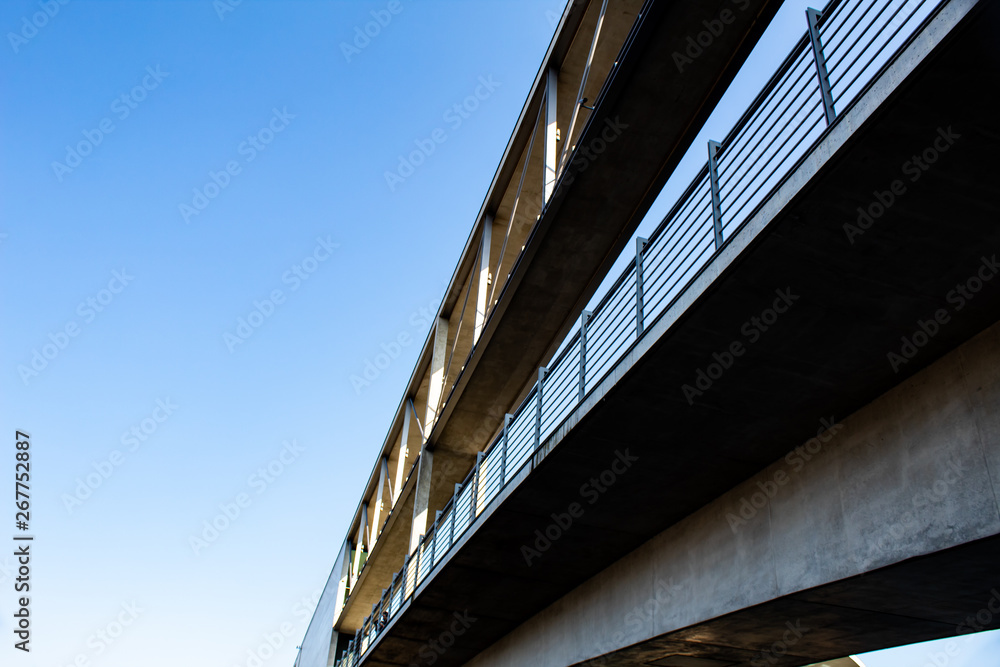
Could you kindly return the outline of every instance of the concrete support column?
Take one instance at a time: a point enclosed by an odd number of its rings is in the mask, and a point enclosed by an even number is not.
[[[483,221],[483,228],[481,240],[480,263],[478,277],[478,286],[473,346],[479,340],[488,312],[489,305],[487,301],[489,297],[491,281],[490,270],[490,257],[493,220],[492,215],[486,215]]]
[[[558,155],[557,144],[558,139],[557,116],[557,103],[558,73],[556,69],[550,68],[547,74],[545,101],[546,110],[545,118],[543,200],[547,203],[553,191],[555,184]]]
[[[369,544],[374,545],[378,538],[383,516],[384,488],[385,490],[388,474],[388,461],[386,457],[382,457],[380,465],[380,469],[379,480],[376,495],[376,500],[370,529]]]
[[[361,559],[363,551],[368,551],[365,547],[367,543],[367,535],[368,517],[367,504],[363,504],[361,510],[361,515],[358,528],[356,535],[355,550],[352,566],[352,588],[358,577],[363,563]]]
[[[421,451],[418,466],[414,503],[409,550],[411,554],[417,549],[421,535],[425,534],[428,521],[430,494],[432,480],[433,462],[434,451],[428,449],[425,444]]]
[[[349,541],[345,540],[338,558],[338,562],[340,566],[339,579],[335,602],[335,610],[333,615],[334,621],[338,618],[341,609],[346,600],[346,592],[349,584],[350,566],[350,550],[351,546]]]
[[[423,430],[425,434],[429,433],[435,424],[444,388],[444,375],[448,349],[447,342],[449,323],[447,318],[439,317],[437,321],[430,370],[427,404],[425,420],[423,426]]]
[[[426,416],[423,431],[425,436],[433,428],[444,388],[444,374],[447,356],[447,340],[449,324],[447,318],[439,317],[436,324],[431,364],[429,371],[429,380]],[[418,546],[420,536],[425,533],[428,521],[429,505],[433,466],[433,451],[427,447],[426,437],[422,443],[418,466],[409,552],[413,553]]]
[[[336,651],[340,632],[332,631],[330,645],[327,660],[326,667],[334,667],[337,658]]]
[[[397,466],[393,482],[393,488],[392,493],[393,505],[399,501],[406,474],[409,468],[408,462],[409,454],[409,447],[408,445],[413,411],[412,398],[407,398],[404,408],[403,422],[401,432]]]
[[[360,550],[354,541],[348,540],[348,555],[347,559],[348,567],[348,585],[347,587],[353,591],[355,586],[357,570],[357,561],[360,551]]]
[[[387,512],[391,509],[395,502],[392,488],[390,485],[391,481],[388,464],[389,458],[383,456],[381,470],[380,492],[383,486],[388,495],[388,501],[383,503],[380,499],[380,506],[383,512]]]

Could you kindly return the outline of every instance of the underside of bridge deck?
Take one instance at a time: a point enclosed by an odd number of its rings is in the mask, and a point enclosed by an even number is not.
[[[534,470],[500,494],[474,533],[465,536],[393,621],[364,664],[407,665],[464,611],[478,619],[436,663],[461,665],[571,589],[758,472],[813,435],[823,418],[841,418],[858,410],[1000,319],[1000,186],[995,165],[1000,146],[995,106],[987,92],[1000,86],[996,41],[1000,28],[997,3],[986,3],[969,15],[903,82],[875,82],[893,87],[887,98],[855,125],[846,117],[797,169],[765,210],[774,214],[742,230],[692,285],[687,295],[650,327],[613,380],[604,381],[545,445]],[[954,630],[908,618],[906,606],[943,598],[950,585],[962,599],[950,602],[971,605],[997,584],[998,540],[989,539],[939,553],[928,561],[915,560],[779,600],[660,638],[657,652],[706,633],[735,635],[804,615],[824,604],[825,614],[846,601],[893,592],[873,615],[845,612],[835,625],[855,651],[937,637]],[[577,501],[586,511],[533,559],[522,548],[537,544],[537,535]],[[617,466],[620,483],[609,485],[590,506],[583,487]],[[726,368],[695,396],[685,392],[714,361]],[[770,307],[781,313],[769,324],[754,324]],[[899,183],[891,205],[871,206]],[[743,352],[722,363],[729,350],[734,342],[743,342]],[[613,463],[624,454],[638,461],[626,469]],[[614,664],[644,664],[629,656]]]

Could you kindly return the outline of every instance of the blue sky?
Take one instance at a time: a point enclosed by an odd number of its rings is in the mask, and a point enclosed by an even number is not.
[[[282,641],[265,665],[289,665],[413,365],[432,313],[454,268],[565,2],[402,2],[396,15],[382,2],[125,2],[7,2],[0,4],[0,66],[5,94],[0,97],[0,273],[2,419],[6,433],[31,432],[35,650],[13,664],[119,666],[244,665],[265,634]],[[784,9],[766,48],[762,48],[702,135],[721,136],[803,29],[802,2]],[[383,174],[439,127],[447,137],[412,175],[390,188]],[[413,340],[371,384],[357,391],[349,379],[402,332]],[[10,632],[9,561],[0,555],[0,632]],[[468,118],[445,114],[485,81],[489,94]],[[386,24],[361,48],[344,50],[375,10]],[[673,191],[705,157],[700,149],[683,165]],[[872,655],[868,667],[919,663]],[[25,27],[45,3],[51,15],[35,30]],[[10,474],[3,474],[0,495],[12,496]]]

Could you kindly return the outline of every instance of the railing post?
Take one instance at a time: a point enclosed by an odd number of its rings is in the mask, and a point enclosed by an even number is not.
[[[506,465],[508,445],[508,439],[509,425],[513,417],[511,414],[507,413],[504,417],[502,440],[501,453],[500,487],[503,487],[505,483]]]
[[[709,158],[708,163],[711,188],[714,235],[716,251],[720,248],[723,242],[722,229],[721,199],[718,172],[718,164],[717,157],[721,144],[718,142],[709,140],[708,145],[708,152]]]
[[[541,422],[543,402],[543,389],[544,379],[547,373],[548,369],[544,367],[539,367],[536,396],[536,407],[534,437],[534,450],[537,450],[540,445]]]
[[[450,533],[449,550],[454,544],[455,519],[457,515],[457,501],[461,488],[461,484],[455,482],[454,486],[451,512],[450,517]]]
[[[418,546],[416,552],[416,563],[414,579],[414,588],[415,590],[420,581],[420,574],[421,554],[423,547],[424,539],[425,535],[421,535],[418,541]]]
[[[442,511],[438,510],[435,515],[435,520],[433,526],[432,525],[433,536],[431,544],[431,567],[433,568],[436,562],[436,550],[439,539],[438,529],[439,521]]]
[[[808,30],[816,68],[826,121],[828,126],[835,120],[836,115],[826,60],[824,54],[819,24],[823,12],[809,7],[806,11]]]
[[[407,575],[410,558],[410,554],[408,552],[404,558],[404,562],[402,570],[401,585],[401,592],[400,604],[402,605],[403,600],[406,598]]]
[[[483,458],[483,454],[481,451],[477,453],[475,468],[472,483],[473,484],[471,493],[470,504],[470,527],[477,517],[477,500],[479,489],[481,463]]]
[[[578,403],[582,403],[584,399],[586,391],[586,367],[587,345],[587,332],[589,320],[592,315],[591,311],[584,310],[581,314],[580,323],[580,353],[579,376],[579,390]]]
[[[644,294],[643,271],[643,251],[648,242],[648,239],[639,237],[636,240],[636,257],[635,262],[636,284],[636,330],[637,338],[643,334],[644,328]]]
[[[383,628],[381,626],[383,614],[385,613],[385,601],[386,597],[387,589],[383,589],[383,591],[379,603],[378,616],[377,616],[375,625],[377,634],[380,634]]]

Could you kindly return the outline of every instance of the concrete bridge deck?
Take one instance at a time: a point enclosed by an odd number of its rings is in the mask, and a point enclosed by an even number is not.
[[[406,665],[452,624],[455,611],[477,618],[435,662],[439,664],[536,664],[569,665],[629,647],[596,643],[601,622],[656,591],[648,565],[633,588],[624,581],[642,550],[653,550],[646,560],[700,585],[672,617],[649,626],[636,653],[618,653],[617,665],[672,651],[710,658],[720,636],[732,650],[714,664],[748,664],[794,615],[830,629],[772,663],[793,665],[843,654],[847,636],[860,651],[956,633],[958,610],[970,610],[996,584],[998,447],[995,330],[918,376],[914,375],[1000,320],[1000,286],[993,257],[1000,248],[999,201],[994,158],[1000,146],[993,107],[984,92],[1000,83],[994,38],[1000,26],[996,4],[952,1],[801,162],[766,206],[745,226],[544,445],[532,470],[506,488],[397,615],[364,664]],[[695,515],[809,439],[829,416],[859,423],[853,456],[872,465],[839,478],[821,475],[798,491],[783,533],[768,522],[734,532],[723,511],[708,535],[690,528]],[[957,492],[916,519],[919,529],[896,536],[891,529],[916,492],[934,484],[953,448],[973,470]],[[936,158],[860,236],[844,229],[896,181],[906,180],[914,158],[931,150]],[[745,348],[691,403],[682,391],[737,341]],[[543,550],[536,538],[575,502],[585,511]],[[751,341],[743,327],[773,308],[774,320]],[[906,593],[913,581],[928,584],[933,571],[946,588]],[[595,485],[609,469],[622,483]],[[828,504],[820,492],[830,484],[837,503]],[[635,465],[614,464],[626,450]],[[590,506],[587,491],[600,488],[597,502]],[[541,557],[526,558],[524,546],[534,547]]]

